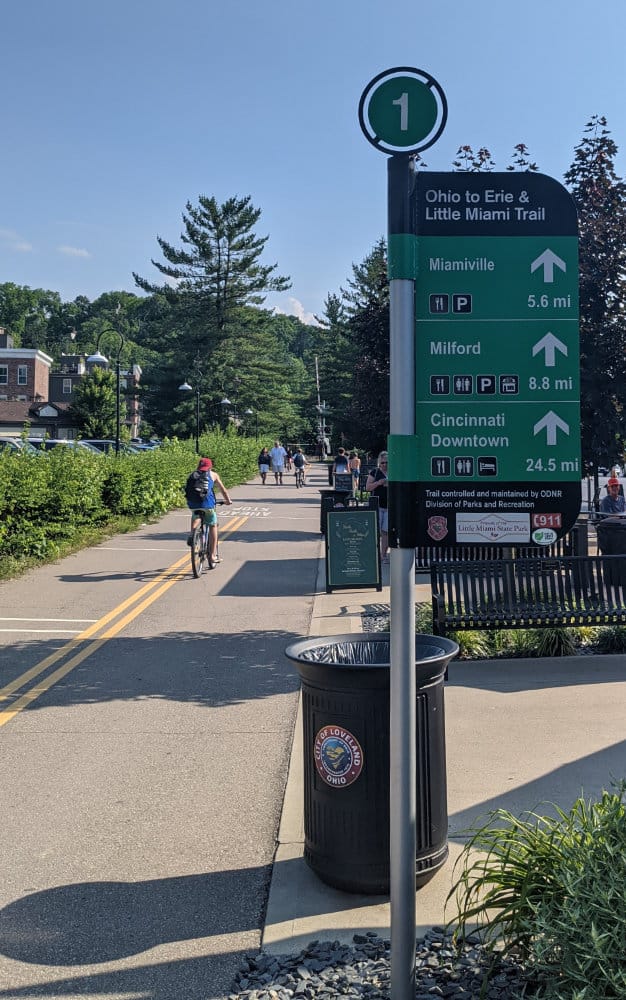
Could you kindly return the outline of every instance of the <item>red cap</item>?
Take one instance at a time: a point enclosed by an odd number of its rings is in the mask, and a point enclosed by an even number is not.
[[[615,486],[615,485],[619,486],[619,481],[616,477],[612,477],[608,479],[607,485],[610,486]]]
[[[198,469],[200,471],[207,471],[211,469],[213,464],[211,458],[203,458],[199,460]]]

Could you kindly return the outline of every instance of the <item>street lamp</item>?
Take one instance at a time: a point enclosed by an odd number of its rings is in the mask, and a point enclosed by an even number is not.
[[[255,440],[259,441],[258,440],[258,413],[250,408],[245,409],[245,415],[249,417],[254,415],[255,419]]]
[[[225,430],[227,425],[229,411],[232,405],[231,401],[225,396],[220,402],[219,406],[220,405],[225,416]]]
[[[94,365],[101,365],[105,366],[109,363],[107,358],[100,353],[99,346],[103,334],[112,333],[118,336],[120,342],[116,357],[116,422],[115,455],[119,456],[120,446],[120,365],[121,354],[125,343],[125,339],[120,331],[112,327],[105,327],[98,335],[96,343],[96,352],[87,358],[87,363]]]
[[[196,368],[197,382],[195,391],[196,395],[196,416],[195,439],[195,448],[196,454],[200,453],[199,441],[200,433],[200,393],[201,389],[200,380],[203,374]],[[194,392],[193,387],[186,381],[178,387],[179,391],[188,392]]]

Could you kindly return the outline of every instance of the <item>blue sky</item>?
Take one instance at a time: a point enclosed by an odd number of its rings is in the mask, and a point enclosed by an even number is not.
[[[185,203],[205,193],[219,200],[248,194],[262,211],[258,234],[270,236],[264,259],[292,278],[290,293],[269,297],[267,304],[307,319],[321,312],[326,294],[338,291],[386,229],[386,157],[367,143],[358,126],[358,98],[376,74],[392,66],[414,66],[433,74],[446,93],[450,115],[443,135],[425,155],[429,169],[448,170],[460,144],[489,147],[499,169],[507,167],[516,142],[525,142],[542,171],[561,180],[590,116],[603,113],[619,147],[618,170],[626,174],[625,56],[626,6],[622,0],[606,0],[592,7],[582,0],[527,0],[521,5],[499,0],[412,0],[175,0],[19,0],[3,0],[0,70],[2,113],[0,228],[0,281],[57,290],[64,300],[120,289],[136,292],[131,271],[156,279],[150,258],[159,257],[156,234],[178,244]]]

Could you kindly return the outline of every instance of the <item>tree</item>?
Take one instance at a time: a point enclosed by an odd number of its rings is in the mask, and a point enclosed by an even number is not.
[[[48,322],[51,316],[61,308],[61,301],[59,293],[43,289],[33,289],[8,282],[0,285],[0,325],[5,326],[14,338],[16,347],[35,348],[45,351],[48,346],[47,339]]]
[[[626,382],[626,327],[625,320],[626,286],[626,184],[616,174],[614,163],[618,148],[611,138],[604,117],[595,116],[586,124],[584,138],[576,148],[574,162],[565,175],[579,212],[581,379],[581,415],[583,460],[585,464],[612,464],[618,455],[623,454],[626,437],[626,424],[623,399]]]
[[[70,407],[70,413],[83,436],[91,438],[114,438],[116,433],[116,377],[112,371],[96,366],[77,386],[74,393],[74,400]]]
[[[233,320],[237,310],[246,305],[262,305],[267,291],[284,291],[290,287],[289,278],[274,275],[277,265],[263,265],[260,260],[269,237],[258,237],[253,231],[262,213],[252,205],[250,196],[242,198],[231,197],[220,206],[214,197],[200,196],[197,205],[187,202],[183,217],[182,247],[175,247],[160,236],[156,238],[166,262],[152,260],[152,264],[167,279],[165,285],[157,285],[134,273],[135,283],[146,292],[162,294],[177,306],[186,327],[195,327],[204,346],[222,335],[229,321]]]
[[[351,402],[346,423],[346,431],[353,441],[374,450],[379,450],[384,446],[388,430],[389,414],[389,297],[386,241],[380,238],[361,265],[353,265],[353,277],[348,282],[348,290],[342,290],[344,308],[347,320],[347,334],[354,352],[352,367]]]

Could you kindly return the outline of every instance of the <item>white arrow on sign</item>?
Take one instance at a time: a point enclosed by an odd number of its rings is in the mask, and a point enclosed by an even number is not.
[[[569,425],[556,415],[553,411],[549,411],[543,418],[534,425],[533,432],[536,436],[541,430],[546,429],[547,435],[547,446],[555,446],[557,442],[557,428],[569,435]]]
[[[565,273],[567,268],[566,263],[552,251],[547,248],[541,255],[532,262],[530,269],[533,274],[538,268],[543,267],[544,271],[544,282],[548,283],[552,283],[554,279],[554,269],[555,265]]]
[[[564,356],[568,355],[568,347],[550,332],[547,332],[543,338],[532,347],[532,357],[545,350],[545,367],[555,367],[555,353],[558,349]]]

